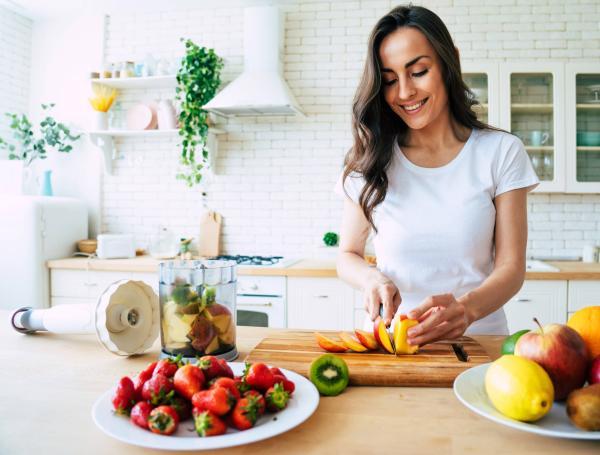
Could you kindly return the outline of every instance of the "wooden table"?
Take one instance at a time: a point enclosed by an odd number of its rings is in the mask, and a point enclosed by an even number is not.
[[[219,453],[248,454],[369,454],[383,453],[490,454],[494,453],[551,454],[600,453],[600,443],[548,438],[518,431],[499,425],[478,416],[459,403],[451,389],[424,388],[350,387],[341,396],[322,398],[316,413],[304,423],[287,433],[258,443],[221,451]],[[144,449],[122,443],[107,436],[96,427],[91,418],[91,408],[98,396],[113,385],[124,375],[133,375],[158,356],[159,346],[157,342],[150,353],[132,358],[118,357],[106,351],[92,335],[17,334],[8,324],[9,311],[0,311],[0,341],[3,348],[0,354],[0,454],[86,454],[131,454],[166,453]],[[266,334],[275,330],[242,327],[237,334],[241,360]],[[498,356],[501,337],[475,336],[494,359]]]

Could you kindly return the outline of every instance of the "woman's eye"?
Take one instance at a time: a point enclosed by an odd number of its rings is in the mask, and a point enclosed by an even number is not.
[[[396,82],[395,78],[394,80],[384,81],[384,85],[389,86]]]
[[[425,75],[428,71],[428,69],[422,71],[421,72],[415,73],[412,74],[413,77],[421,77]]]

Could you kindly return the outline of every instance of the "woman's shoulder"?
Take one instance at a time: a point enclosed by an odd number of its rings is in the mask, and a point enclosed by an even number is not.
[[[507,151],[508,149],[524,147],[523,143],[519,137],[504,130],[484,129],[477,129],[478,145],[491,151],[493,150],[501,152]]]

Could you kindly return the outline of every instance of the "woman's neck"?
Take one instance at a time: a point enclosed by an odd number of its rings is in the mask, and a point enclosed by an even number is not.
[[[423,128],[419,129],[411,129],[410,128],[405,147],[417,149],[424,151],[430,151],[434,153],[438,151],[451,149],[464,143],[469,138],[470,129],[455,122],[450,115],[449,111],[447,110],[438,116],[435,121]]]

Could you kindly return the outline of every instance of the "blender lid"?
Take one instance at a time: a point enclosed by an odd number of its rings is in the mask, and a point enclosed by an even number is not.
[[[153,345],[158,335],[160,316],[158,297],[150,286],[141,281],[121,280],[110,285],[99,298],[95,309],[96,317],[95,329],[99,340],[108,350],[118,355],[128,356],[144,352]]]

